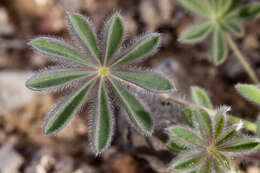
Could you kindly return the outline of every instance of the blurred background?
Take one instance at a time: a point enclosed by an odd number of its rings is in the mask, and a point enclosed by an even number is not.
[[[66,27],[65,10],[79,12],[90,17],[98,28],[102,27],[105,19],[113,12],[120,11],[126,22],[126,27],[128,34],[128,39],[132,39],[137,35],[148,32],[159,32],[163,33],[162,47],[158,53],[142,64],[143,66],[156,68],[165,72],[173,79],[181,96],[188,98],[190,86],[197,85],[206,89],[211,97],[216,107],[220,105],[232,105],[232,114],[252,121],[256,120],[259,109],[239,96],[234,89],[234,84],[244,82],[251,83],[231,52],[228,59],[223,65],[216,67],[208,62],[208,41],[195,45],[186,45],[178,42],[178,36],[184,28],[197,22],[192,15],[176,5],[174,0],[0,0],[0,173],[149,173],[166,173],[170,161],[175,155],[167,151],[165,144],[167,138],[163,133],[162,127],[172,123],[181,122],[181,107],[170,104],[162,100],[148,100],[152,109],[159,121],[153,138],[147,139],[137,134],[129,128],[120,114],[120,109],[117,113],[118,119],[113,145],[101,156],[95,157],[91,151],[89,145],[87,123],[87,115],[83,112],[73,120],[73,122],[57,135],[52,137],[47,137],[42,134],[42,125],[46,115],[60,98],[61,94],[53,94],[33,92],[24,87],[24,83],[34,72],[51,64],[44,58],[33,52],[27,44],[34,37],[43,35],[59,37],[63,37],[66,41],[70,39]],[[236,40],[240,48],[247,57],[252,66],[260,77],[260,19],[245,23],[246,36]],[[260,173],[259,162],[239,160],[234,163],[246,173]]]

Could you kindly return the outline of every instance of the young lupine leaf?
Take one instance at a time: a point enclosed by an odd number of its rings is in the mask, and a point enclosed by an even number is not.
[[[176,160],[174,160],[172,166],[171,164],[171,169],[174,171],[185,171],[192,170],[199,166],[199,165],[201,162],[205,157],[206,156],[202,153],[195,153],[194,155],[194,153],[187,156],[184,156]]]
[[[89,21],[79,14],[68,13],[68,21],[71,27],[71,33],[76,42],[81,44],[74,48],[59,41],[52,39],[41,37],[32,41],[31,45],[40,52],[56,58],[54,60],[58,61],[61,65],[51,69],[48,69],[34,76],[27,83],[27,87],[37,90],[48,90],[74,89],[70,94],[63,99],[49,115],[44,126],[44,133],[48,135],[53,134],[65,126],[85,103],[90,103],[87,107],[92,117],[90,125],[93,150],[98,154],[107,149],[111,142],[112,138],[113,119],[114,115],[111,109],[113,107],[109,101],[112,97],[111,94],[116,94],[126,110],[127,115],[126,117],[131,125],[146,135],[151,135],[153,128],[153,122],[150,115],[139,98],[135,95],[131,94],[132,90],[127,87],[122,87],[125,83],[137,88],[152,92],[161,91],[170,91],[173,87],[169,80],[158,74],[145,71],[134,71],[127,65],[123,65],[148,56],[155,52],[159,46],[160,38],[160,34],[156,33],[148,34],[141,38],[128,48],[123,48],[124,27],[122,19],[119,14],[113,15],[105,27],[103,37],[97,37],[92,25]],[[116,74],[114,72],[117,70],[121,71]],[[93,98],[95,101],[88,101]],[[84,51],[80,50],[85,47]]]
[[[245,98],[258,104],[260,104],[260,88],[258,86],[247,84],[238,84],[237,83],[236,88],[241,95],[245,97]]]
[[[211,59],[214,64],[218,65],[222,64],[225,60],[227,56],[228,51],[227,47],[227,44],[224,37],[222,32],[220,28],[218,27],[217,26],[214,30],[212,39],[211,44]]]
[[[122,21],[118,15],[114,15],[116,16],[113,16],[109,23],[108,31],[106,31],[106,36],[105,34],[106,40],[106,49],[105,60],[105,64],[109,63],[108,62],[116,52],[119,48],[121,45],[123,41],[124,33],[124,26]]]
[[[127,111],[128,115],[130,120],[134,121],[133,123],[139,126],[139,127],[144,133],[149,135],[152,133],[153,129],[153,122],[148,112],[145,110],[143,105],[131,94],[121,86],[120,85],[118,82],[112,79],[113,80],[110,80],[114,87]]]
[[[243,19],[245,20],[254,18],[259,16],[260,14],[260,3],[251,3],[247,5],[238,9],[233,13],[232,12],[232,17],[238,18],[239,19]]]
[[[200,137],[190,130],[186,128],[177,126],[173,126],[169,128],[169,131],[171,135],[179,141],[180,141],[184,144],[182,145],[188,146],[192,146],[196,145],[197,146],[201,146],[205,145]]]
[[[145,36],[139,40],[123,52],[123,55],[119,58],[120,59],[113,64],[114,65],[120,65],[125,64],[132,61],[148,56],[155,51],[157,47],[158,48],[160,41],[160,35],[155,33],[156,34],[150,34]]]
[[[215,116],[215,120],[214,131],[215,135],[214,133],[214,139],[217,140],[218,138],[222,133],[224,129],[225,119],[224,112],[221,110],[219,110]]]
[[[191,87],[191,98],[193,102],[194,103],[199,105],[204,106],[210,109],[214,108],[213,107],[211,102],[206,92],[202,89],[198,87]]]
[[[192,128],[194,128],[195,127],[194,122],[195,113],[192,109],[188,108],[184,110],[183,114],[185,122]]]
[[[258,139],[247,139],[240,141],[236,141],[228,144],[224,144],[224,145],[219,147],[219,150],[223,151],[236,152],[247,152],[258,149],[260,146],[260,140]]]
[[[183,7],[196,14],[202,17],[203,17],[207,18],[209,14],[208,15],[208,10],[206,6],[205,6],[201,0],[177,0]]]
[[[204,138],[205,139],[206,139],[208,144],[210,144],[212,141],[212,134],[213,126],[212,121],[208,113],[202,110],[198,110],[196,116],[196,117],[200,131],[202,135]]]
[[[168,147],[171,151],[181,153],[185,152],[190,151],[190,149],[184,146],[177,143],[173,140],[172,140],[168,143]]]
[[[62,59],[76,62],[90,66],[93,66],[93,64],[86,58],[82,56],[74,50],[65,44],[58,40],[54,39],[47,38],[43,37],[41,37],[31,41],[30,44],[38,51],[44,54],[51,56],[62,58]]]
[[[233,35],[238,37],[242,37],[244,34],[244,30],[242,26],[237,22],[233,20],[225,20],[223,23],[223,25],[225,28],[226,29]]]
[[[26,82],[26,86],[31,89],[36,90],[45,90],[47,89],[59,87],[61,85],[67,84],[72,81],[85,77],[87,77],[94,74],[93,72],[86,71],[82,71],[63,69],[57,69],[59,70],[46,71],[35,75],[30,79]]]
[[[208,36],[212,29],[212,24],[208,22],[207,22],[200,24],[196,26],[190,28],[183,32],[182,33],[180,37],[180,41],[188,43],[196,43],[201,41],[207,37]]]
[[[230,0],[231,2],[229,5],[229,9],[228,7],[227,11],[234,9],[236,6],[237,8],[237,5],[243,0]]]
[[[112,137],[112,119],[111,108],[109,107],[109,103],[107,94],[105,90],[103,79],[101,79],[98,91],[97,108],[96,113],[97,111],[97,117],[94,123],[95,123],[94,127],[96,127],[95,130],[94,140],[95,142],[95,149],[97,153],[101,153],[102,152],[110,145]]]
[[[60,130],[73,117],[81,107],[89,92],[89,90],[94,81],[92,80],[79,89],[75,89],[71,94],[63,99],[54,109],[49,115],[44,126],[44,132],[46,135],[50,135]]]
[[[91,26],[90,22],[80,15],[76,14],[72,13],[74,14],[69,14],[69,19],[73,27],[73,28],[83,42],[84,42],[91,53],[100,63],[101,61],[101,53],[99,49],[97,40],[96,35],[93,30]]]
[[[113,74],[127,81],[129,81],[132,83],[136,84],[136,85],[146,89],[149,90],[156,92],[156,91],[158,92],[165,91],[163,92],[169,91],[173,89],[173,87],[170,81],[156,74],[148,73],[147,74],[143,73],[128,72],[124,72],[114,71]]]

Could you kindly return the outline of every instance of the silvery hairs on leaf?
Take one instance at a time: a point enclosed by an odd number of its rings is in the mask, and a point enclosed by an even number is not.
[[[203,19],[203,22],[195,25],[189,28],[182,32],[179,39],[181,42],[188,43],[196,43],[200,42],[205,39],[211,34],[210,59],[215,65],[220,65],[226,60],[228,53],[227,42],[226,44],[225,34],[229,34],[236,37],[242,37],[244,34],[244,30],[240,23],[241,21],[246,20],[252,19],[260,15],[260,3],[250,3],[247,5],[240,7],[238,6],[241,0],[177,0],[178,3],[186,9],[199,17]]]
[[[257,151],[260,147],[260,139],[258,138],[249,137],[242,135],[239,130],[243,127],[242,121],[239,123],[231,126],[227,126],[226,121],[226,112],[230,110],[230,107],[225,106],[219,108],[215,116],[210,116],[206,111],[199,109],[195,109],[189,108],[184,111],[184,119],[188,126],[179,126],[175,125],[168,128],[168,133],[170,137],[168,144],[168,146],[171,151],[179,153],[179,155],[172,163],[170,167],[173,172],[182,172],[205,173],[223,173],[231,171],[232,167],[231,160],[234,156],[239,156],[246,153]],[[191,87],[191,97],[193,103],[212,109],[212,104],[206,92],[202,89],[198,87]]]
[[[47,135],[52,135],[64,128],[86,103],[90,120],[90,134],[92,147],[95,153],[99,154],[109,147],[112,139],[114,126],[114,115],[113,111],[114,107],[122,107],[119,105],[114,105],[114,97],[118,98],[119,102],[125,110],[129,123],[145,135],[151,135],[153,131],[153,122],[148,109],[142,101],[127,86],[131,86],[131,88],[138,88],[148,91],[147,93],[170,92],[174,88],[172,82],[162,75],[152,71],[147,71],[137,70],[129,65],[146,57],[150,56],[158,49],[160,42],[160,34],[156,33],[146,34],[137,40],[131,45],[124,47],[125,30],[122,18],[119,13],[115,13],[108,21],[105,25],[102,38],[98,38],[93,25],[88,19],[81,15],[76,13],[67,13],[67,17],[71,34],[75,40],[75,45],[70,45],[54,38],[40,37],[35,39],[30,42],[31,46],[38,52],[48,56],[60,65],[53,68],[48,68],[35,75],[27,81],[26,86],[32,90],[43,91],[62,91],[70,87],[72,91],[60,101],[56,107],[50,112],[44,124],[43,132]]]

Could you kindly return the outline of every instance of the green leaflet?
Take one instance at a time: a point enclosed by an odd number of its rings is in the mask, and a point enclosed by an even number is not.
[[[72,118],[82,105],[94,80],[89,81],[89,82],[79,89],[75,89],[71,94],[63,99],[54,109],[49,115],[44,126],[44,132],[46,135],[50,135],[56,132],[65,126],[68,121]]]
[[[86,19],[81,16],[77,14],[70,14],[69,17],[69,19],[74,29],[82,41],[84,42],[91,53],[100,63],[101,61],[101,54],[97,44],[97,39],[95,34],[90,24]]]
[[[230,170],[231,168],[230,160],[224,155],[220,152],[215,152],[214,156],[216,156],[214,158],[218,164],[225,168],[226,169]]]
[[[216,145],[220,145],[225,143],[226,142],[227,142],[238,134],[237,133],[236,126],[235,128],[234,126],[230,128],[224,131],[224,132],[219,138],[216,143]]]
[[[39,51],[47,55],[63,58],[65,60],[69,60],[83,64],[91,66],[93,66],[93,65],[87,58],[83,57],[74,50],[70,48],[64,44],[57,40],[48,38],[41,37],[31,41],[31,43],[30,44]]]
[[[260,3],[251,3],[247,5],[238,9],[233,13],[232,12],[232,17],[238,18],[239,19],[243,19],[245,20],[254,18],[259,16],[260,14]]]
[[[224,20],[223,24],[224,28],[228,31],[233,35],[238,37],[242,37],[244,34],[244,30],[242,26],[237,22],[233,20]]]
[[[213,127],[212,121],[208,113],[202,110],[198,110],[196,116],[196,120],[197,120],[200,131],[204,139],[206,139],[206,140],[209,145],[212,141]]]
[[[113,64],[116,65],[120,65],[125,64],[129,62],[133,61],[137,59],[141,59],[143,57],[147,56],[153,52],[157,48],[158,48],[160,41],[160,35],[158,34],[150,34],[146,36],[139,40],[129,48],[124,51],[123,54],[118,61]]]
[[[139,86],[148,90],[160,92],[161,91],[169,91],[173,89],[173,87],[170,81],[160,76],[159,75],[146,73],[147,74],[141,73],[129,72],[125,72],[113,71],[115,72],[111,72],[115,75]]]
[[[195,153],[197,154],[193,154],[186,156],[185,156],[174,161],[171,167],[173,171],[190,170],[191,170],[197,166],[202,160],[205,157],[204,154],[203,154]]]
[[[237,91],[243,96],[247,99],[254,102],[258,104],[260,104],[260,88],[258,86],[246,84],[237,84],[236,87]]]
[[[173,140],[172,140],[168,143],[168,147],[171,151],[181,153],[182,152],[186,152],[190,150],[189,148],[188,150],[188,148],[177,143]]]
[[[203,106],[207,108],[212,109],[213,107],[211,102],[206,92],[202,89],[198,87],[191,87],[191,98],[193,103]]]
[[[112,79],[109,81],[111,81],[117,92],[120,98],[126,109],[130,120],[135,124],[146,134],[151,134],[153,130],[153,123],[151,118],[149,114],[145,109],[143,105],[131,94],[126,90],[116,81]]]
[[[208,22],[206,22],[201,24],[200,24],[196,26],[190,28],[185,31],[181,34],[180,40],[187,43],[196,43],[201,41],[207,37],[211,31],[212,29],[212,24]]]
[[[216,5],[217,7],[216,2],[215,0],[206,0],[207,2],[207,4],[210,10],[216,10]]]
[[[37,74],[31,78],[31,79],[26,82],[26,86],[31,89],[38,90],[42,90],[57,87],[64,84],[68,83],[74,80],[89,76],[92,74],[93,74],[93,72],[81,71],[71,71],[64,69],[59,69],[61,70],[57,70],[49,71]]]
[[[202,17],[203,17],[207,18],[209,15],[209,11],[206,7],[201,0],[177,0],[183,7],[196,14]]]
[[[218,111],[214,118],[215,118],[214,133],[215,131],[214,135],[214,139],[217,140],[218,138],[222,133],[224,129],[225,120],[224,113],[223,111]]]
[[[171,135],[179,141],[183,143],[183,145],[188,146],[193,146],[194,148],[194,145],[201,146],[203,146],[204,145],[201,139],[195,134],[190,130],[183,127],[175,126],[173,126],[169,128],[169,131]]]
[[[184,110],[183,114],[185,122],[192,128],[196,127],[195,126],[194,123],[194,119],[195,113],[192,109],[188,108]]]
[[[107,37],[106,44],[106,48],[105,63],[107,64],[108,62],[116,52],[119,48],[121,45],[123,41],[124,33],[124,26],[122,21],[119,16],[115,15],[111,20],[111,24],[110,25],[108,28],[107,35],[104,36]]]
[[[212,164],[211,159],[207,159],[202,167],[200,172],[197,173],[213,173],[212,170]]]
[[[104,87],[104,84],[103,79],[101,79],[100,84],[98,91],[98,99],[96,120],[92,123],[95,123],[95,136],[94,134],[95,140],[95,146],[96,152],[100,153],[103,151],[110,145],[112,136],[112,120],[111,115],[112,117],[111,111],[109,107],[108,97]]]
[[[245,139],[247,140],[238,141],[228,144],[225,145],[221,147],[219,147],[219,150],[223,151],[236,152],[246,152],[258,149],[260,146],[260,140],[258,139]]]
[[[258,119],[257,123],[257,127],[256,134],[259,138],[260,136],[260,119]]]
[[[220,28],[218,27],[217,26],[214,30],[214,31],[211,43],[211,58],[212,62],[216,65],[219,65],[223,63],[226,59],[228,51],[227,46],[227,44],[224,37],[222,32]]]

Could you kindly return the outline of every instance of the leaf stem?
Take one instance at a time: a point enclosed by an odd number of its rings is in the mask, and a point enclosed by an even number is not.
[[[259,84],[260,83],[255,73],[252,68],[246,60],[244,56],[242,54],[238,48],[236,44],[233,40],[229,34],[225,33],[225,37],[230,47],[236,56],[236,57],[239,61],[242,66],[247,73],[251,79],[255,84]]]
[[[181,105],[185,107],[196,108],[202,109],[207,112],[212,116],[213,116],[218,112],[215,110],[206,108],[206,107],[200,105],[194,104],[193,103],[188,101],[181,98],[178,98],[173,96],[166,93],[164,93],[159,95],[170,102],[175,104],[176,103]],[[234,116],[230,114],[227,114],[227,120],[228,122],[233,124],[238,123],[241,121],[243,122],[243,127],[248,130],[254,133],[256,133],[257,126],[256,125],[256,124],[251,122]]]

